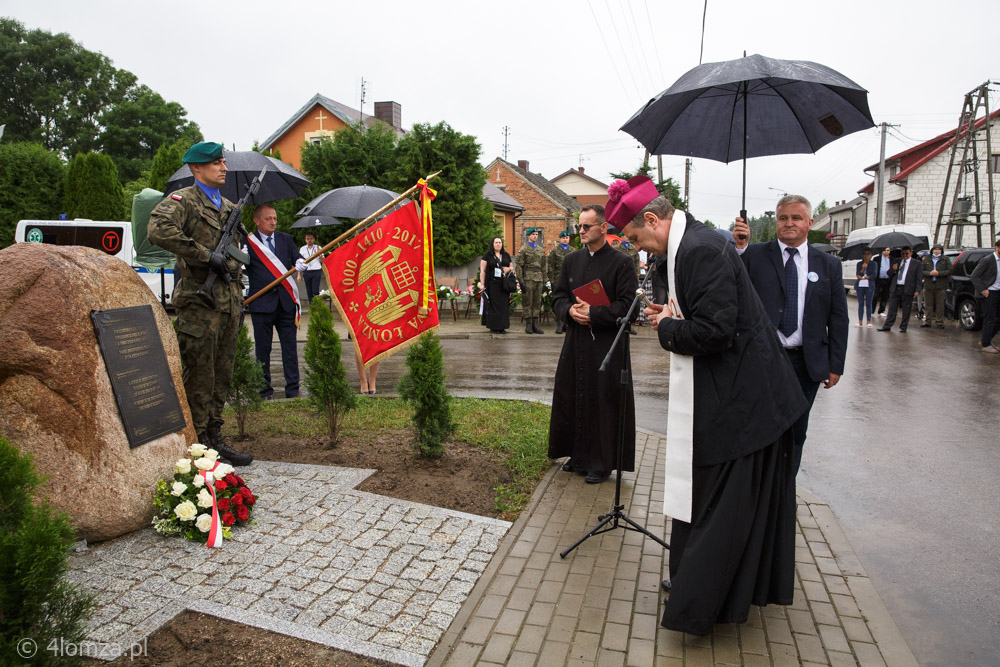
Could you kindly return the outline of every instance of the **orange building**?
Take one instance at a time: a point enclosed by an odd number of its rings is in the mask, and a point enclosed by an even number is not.
[[[279,151],[282,159],[297,169],[301,169],[301,147],[304,142],[318,142],[325,137],[331,137],[339,130],[362,119],[365,124],[370,126],[377,122],[386,124],[393,128],[400,137],[404,134],[401,125],[401,107],[399,103],[391,101],[374,103],[374,115],[364,115],[359,111],[342,104],[317,93],[279,128],[259,146],[261,151]]]

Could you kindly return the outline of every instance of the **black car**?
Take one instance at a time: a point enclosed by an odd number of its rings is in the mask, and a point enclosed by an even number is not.
[[[946,297],[945,309],[953,313],[952,317],[958,320],[962,327],[967,330],[977,330],[982,328],[982,312],[981,303],[976,297],[971,281],[971,275],[977,264],[982,258],[993,252],[993,248],[969,248],[963,250],[953,261],[953,269],[950,277]]]

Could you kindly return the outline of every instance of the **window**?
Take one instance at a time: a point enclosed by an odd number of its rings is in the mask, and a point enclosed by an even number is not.
[[[992,154],[990,157],[990,171],[993,173],[1000,173],[1000,154]]]

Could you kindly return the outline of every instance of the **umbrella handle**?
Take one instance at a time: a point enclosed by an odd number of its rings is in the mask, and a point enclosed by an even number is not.
[[[744,208],[740,212],[740,216],[749,226],[749,222],[747,216],[747,212]],[[747,240],[748,236],[745,234],[740,234],[736,237],[742,240]]]

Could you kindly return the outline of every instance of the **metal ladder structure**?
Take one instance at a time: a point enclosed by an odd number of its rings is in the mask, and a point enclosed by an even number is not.
[[[941,241],[941,228],[945,228],[943,243],[945,247],[952,247],[953,233],[955,244],[962,245],[964,227],[975,226],[977,246],[990,245],[996,231],[995,208],[994,173],[1000,166],[988,163],[993,160],[989,100],[989,85],[998,83],[987,81],[965,95],[962,110],[951,148],[948,166],[934,237],[935,241]],[[980,166],[986,163],[986,191],[981,190]],[[984,225],[989,225],[989,234],[984,245],[983,230]],[[984,115],[981,129],[976,127],[980,110]]]

